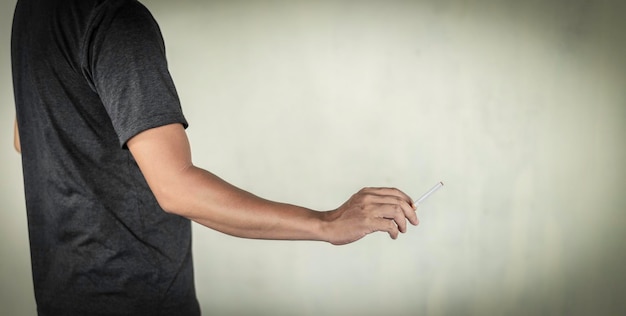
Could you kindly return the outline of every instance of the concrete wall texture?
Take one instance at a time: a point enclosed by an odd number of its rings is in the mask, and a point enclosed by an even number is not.
[[[257,195],[325,211],[337,207],[362,186],[395,186],[416,197],[440,180],[446,185],[418,209],[421,223],[393,242],[385,234],[371,234],[355,244],[337,247],[322,243],[242,240],[194,225],[194,249],[198,298],[206,315],[603,315],[626,313],[626,244],[626,194],[626,143],[626,2],[614,1],[441,1],[186,1],[144,0],[163,30],[170,68],[190,124],[188,131],[196,164]],[[32,288],[20,156],[12,151],[13,103],[9,43],[13,1],[3,0],[0,22],[1,168],[0,195],[0,313],[4,315],[35,315]]]

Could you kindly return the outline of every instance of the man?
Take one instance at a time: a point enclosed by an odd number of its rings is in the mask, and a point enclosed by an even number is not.
[[[19,0],[15,10],[12,38],[12,56],[17,119],[15,126],[17,147],[22,153],[34,286],[39,315],[196,315],[200,313],[194,290],[191,245],[190,220],[230,235],[246,238],[325,241],[337,245],[353,242],[372,232],[383,231],[395,239],[399,232],[406,232],[407,220],[415,226],[418,222],[412,200],[398,189],[366,187],[334,211],[319,212],[298,206],[265,200],[229,184],[213,174],[193,165],[185,129],[187,125],[167,67],[164,46],[158,26],[147,9],[135,0]]]

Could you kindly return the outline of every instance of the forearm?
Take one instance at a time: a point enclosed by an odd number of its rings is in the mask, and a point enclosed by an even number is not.
[[[293,205],[275,202],[264,199],[231,185],[208,171],[196,167],[190,166],[181,171],[174,181],[158,194],[161,198],[160,203],[166,211],[186,217],[200,224],[227,234],[239,237],[261,239],[304,240],[325,240],[323,235],[324,219],[324,213]]]

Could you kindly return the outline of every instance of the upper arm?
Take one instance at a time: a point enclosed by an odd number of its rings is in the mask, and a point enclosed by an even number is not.
[[[19,153],[21,153],[21,146],[19,134],[17,119],[14,122],[14,146],[15,150]]]
[[[172,196],[172,190],[170,189],[178,184],[179,175],[192,166],[190,146],[185,130],[181,124],[170,124],[146,130],[134,136],[128,140],[127,146],[137,163],[147,182],[161,206],[167,211],[168,202],[176,197]]]
[[[99,97],[118,137],[120,145],[127,144],[129,139],[147,130],[171,123],[181,123],[186,127],[187,123],[183,114],[174,83],[168,70],[164,44],[158,25],[145,6],[135,1],[120,1],[122,7],[105,11],[106,18],[100,19],[85,47],[87,51],[83,60],[88,77]]]

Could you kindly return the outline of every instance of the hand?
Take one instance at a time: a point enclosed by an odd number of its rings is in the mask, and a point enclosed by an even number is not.
[[[366,235],[378,231],[387,231],[392,239],[397,239],[399,232],[405,233],[407,229],[406,219],[415,226],[419,223],[412,200],[400,190],[392,188],[364,188],[355,194],[339,208],[325,213],[324,218],[327,224],[326,229],[326,240],[335,245],[340,245],[350,243],[360,239]]]

